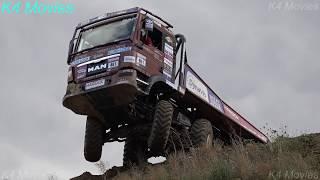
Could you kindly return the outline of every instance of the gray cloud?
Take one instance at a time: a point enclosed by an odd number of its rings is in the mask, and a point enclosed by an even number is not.
[[[270,1],[202,1],[152,1],[148,0],[130,1],[125,0],[117,1],[107,1],[93,0],[89,1],[68,1],[74,3],[76,7],[75,13],[71,15],[6,15],[0,14],[0,52],[2,64],[0,68],[1,91],[0,96],[1,101],[0,116],[0,147],[2,154],[0,158],[0,174],[11,171],[29,170],[35,173],[39,171],[50,173],[55,173],[61,177],[68,177],[79,174],[86,170],[97,172],[96,168],[90,163],[85,162],[82,153],[85,121],[85,117],[78,116],[62,107],[61,101],[66,87],[66,74],[67,68],[66,61],[67,47],[75,25],[79,22],[103,13],[138,6],[144,7],[165,18],[175,26],[175,32],[185,34],[188,42],[189,62],[220,96],[246,117],[260,128],[267,123],[273,128],[278,128],[287,124],[290,134],[298,134],[302,132],[315,132],[320,130],[318,120],[320,113],[317,108],[320,104],[320,86],[318,82],[320,69],[320,63],[318,62],[320,37],[319,32],[320,23],[318,19],[320,11],[280,11],[268,9]],[[114,143],[105,145],[103,157],[111,166],[121,164],[123,144]]]

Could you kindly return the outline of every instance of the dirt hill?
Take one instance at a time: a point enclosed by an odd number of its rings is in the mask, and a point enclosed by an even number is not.
[[[276,138],[273,142],[266,145],[253,143],[235,143],[231,146],[224,146],[216,141],[213,149],[198,149],[194,150],[189,153],[185,153],[181,152],[171,155],[166,162],[160,165],[153,166],[149,166],[142,168],[133,167],[125,171],[121,168],[114,168],[107,171],[104,175],[94,176],[87,172],[80,176],[72,179],[77,180],[85,179],[88,180],[108,179],[123,180],[168,180],[188,180],[211,179],[250,179],[254,180],[259,179],[313,179],[311,180],[320,179],[320,134],[310,134],[292,138],[280,136]]]

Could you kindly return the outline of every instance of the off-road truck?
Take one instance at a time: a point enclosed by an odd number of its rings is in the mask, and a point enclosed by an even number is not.
[[[164,156],[173,151],[204,145],[211,146],[213,138],[218,138],[228,143],[232,138],[249,139],[259,142],[266,143],[268,138],[221,99],[199,76],[188,64],[185,44],[186,40],[182,34],[174,34],[171,30],[173,26],[158,16],[142,8],[134,8],[111,13],[107,13],[77,25],[70,43],[67,62],[69,66],[67,91],[63,99],[63,105],[77,114],[87,116],[84,149],[84,156],[87,161],[94,162],[100,160],[103,143],[116,141],[125,142],[123,161],[124,165],[144,163],[151,156]]]

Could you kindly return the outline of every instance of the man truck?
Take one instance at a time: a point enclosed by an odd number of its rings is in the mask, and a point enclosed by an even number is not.
[[[220,98],[188,64],[186,49],[186,38],[181,34],[174,34],[172,30],[173,26],[162,18],[145,9],[136,7],[135,8],[104,14],[77,25],[69,46],[67,62],[69,66],[67,90],[63,100],[63,105],[77,114],[87,116],[84,146],[84,156],[87,161],[95,162],[100,159],[104,143],[117,141],[125,142],[123,160],[124,166],[145,163],[149,157],[158,156],[165,156],[177,150],[187,149],[204,145],[210,147],[214,139],[219,139],[227,143],[234,139],[246,139],[264,143],[268,143],[268,138],[261,132]]]

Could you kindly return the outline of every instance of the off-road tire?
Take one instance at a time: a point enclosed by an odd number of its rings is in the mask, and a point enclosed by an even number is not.
[[[84,156],[87,161],[92,162],[96,162],[100,160],[102,152],[102,147],[104,143],[104,140],[105,128],[101,122],[97,119],[89,116],[87,117],[86,126],[85,136],[84,149]]]
[[[191,131],[190,134],[192,142],[193,147],[199,147],[204,146],[208,148],[212,147],[213,137],[213,131],[211,123],[208,120],[204,119],[198,119],[194,121],[191,127]]]
[[[150,134],[148,141],[148,147],[150,148],[150,152],[155,155],[157,155],[163,153],[165,149],[169,137],[172,120],[173,119],[174,109],[173,105],[169,102],[164,100],[162,100],[157,103],[154,115],[154,118]]]
[[[139,166],[143,165],[147,163],[147,156],[146,158],[147,147],[146,140],[144,143],[140,141],[135,139],[137,137],[133,136],[128,136],[125,142],[124,148],[123,161],[123,166],[126,167]]]

